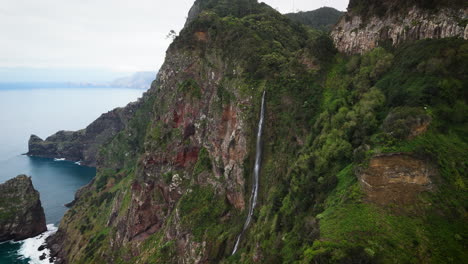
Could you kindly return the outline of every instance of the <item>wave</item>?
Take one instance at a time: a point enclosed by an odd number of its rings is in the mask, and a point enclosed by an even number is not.
[[[65,158],[54,158],[54,161],[65,161]]]
[[[28,259],[30,264],[42,264],[49,263],[49,257],[50,253],[47,248],[41,251],[37,250],[41,245],[45,245],[45,241],[47,237],[48,237],[56,232],[58,228],[53,224],[47,224],[47,231],[35,237],[27,239],[22,241],[22,244],[17,254],[21,255],[20,259],[24,260]],[[39,258],[45,254],[46,258],[42,260]]]

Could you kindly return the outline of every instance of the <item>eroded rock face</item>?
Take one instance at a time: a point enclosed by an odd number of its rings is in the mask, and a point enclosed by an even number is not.
[[[362,53],[370,50],[384,43],[389,43],[395,46],[404,42],[430,38],[435,39],[453,37],[458,37],[468,39],[468,25],[459,22],[468,18],[468,9],[460,10],[446,9],[448,8],[441,9],[436,12],[414,7],[402,13],[393,13],[380,17],[375,15],[371,17],[361,17],[360,15],[350,12],[343,16],[335,27],[331,34],[337,48],[341,52],[352,54]]]
[[[205,241],[196,241],[191,233],[181,221],[177,205],[182,196],[192,192],[191,186],[203,186],[212,190],[220,199],[225,200],[238,210],[246,210],[244,178],[245,162],[248,157],[247,134],[253,134],[245,118],[247,108],[242,106],[252,104],[250,96],[242,95],[237,87],[238,83],[225,82],[222,87],[237,99],[222,103],[220,91],[221,80],[233,72],[234,65],[225,61],[216,52],[208,51],[203,56],[187,47],[171,47],[167,52],[166,60],[159,72],[158,79],[149,91],[155,99],[151,121],[148,125],[144,144],[144,149],[138,159],[137,168],[129,187],[116,193],[113,199],[106,225],[116,231],[110,239],[109,252],[116,253],[122,248],[131,248],[131,252],[121,258],[130,260],[141,252],[141,244],[149,237],[158,232],[162,233],[164,241],[176,241],[176,250],[179,261],[174,263],[208,263],[202,258],[208,254]],[[72,225],[78,215],[67,214],[61,224],[58,232],[47,241],[55,263],[72,263],[83,256],[81,250],[87,243],[74,234]],[[84,210],[80,197],[91,196],[94,186],[82,188],[77,196],[74,210]],[[206,153],[209,164],[201,173],[194,173],[194,169],[202,153]],[[198,45],[204,45],[205,41],[196,31],[191,34]],[[129,205],[122,209],[125,196]],[[226,221],[232,215],[225,215]],[[124,128],[124,133],[130,132]]]
[[[165,111],[156,111],[154,129],[159,126],[160,139],[170,138],[164,147],[161,143],[154,145],[154,139],[147,143],[147,150],[141,158],[141,172],[132,184],[131,191],[131,205],[127,214],[118,216],[119,204],[114,207],[116,218],[109,224],[117,226],[119,239],[113,241],[114,246],[141,241],[158,231],[165,232],[166,239],[177,241],[177,254],[183,258],[188,259],[187,263],[196,263],[205,253],[203,243],[195,242],[188,231],[182,228],[176,213],[169,227],[164,224],[181,197],[189,191],[186,186],[197,185],[212,187],[220,197],[225,197],[235,208],[245,210],[244,191],[244,162],[248,154],[245,122],[239,115],[243,112],[239,105],[248,103],[248,99],[244,99],[238,94],[234,94],[240,101],[224,105],[219,103],[218,87],[225,73],[222,69],[226,67],[217,56],[208,56],[212,67],[201,61],[199,56],[188,56],[177,50],[169,49],[165,64],[161,68],[158,83],[159,94],[156,104]],[[197,175],[190,174],[198,160],[202,149],[205,149],[212,162],[212,171],[206,171]],[[195,96],[177,95],[177,90],[188,79],[197,84],[203,96],[199,97]],[[171,175],[168,182],[163,181],[161,175]],[[230,91],[236,92],[235,87],[225,87]],[[201,42],[198,38],[195,33],[194,38]],[[181,69],[178,73],[173,69]]]
[[[97,119],[84,129],[77,131],[60,131],[48,137],[44,140],[35,135],[31,135],[28,144],[28,151],[27,155],[51,158],[64,158],[73,161],[82,161],[82,165],[96,166],[97,156],[100,146],[108,141],[119,132],[124,129],[128,122],[134,115],[136,110],[141,105],[143,98],[138,101],[131,103],[123,108],[118,108],[103,114]]]
[[[419,194],[425,191],[429,191],[433,189],[433,180],[437,173],[435,166],[428,161],[420,158],[408,153],[389,153],[375,156],[370,160],[368,168],[361,170],[357,174],[361,186],[367,196],[367,201],[380,205],[406,205],[415,203]]]
[[[39,198],[39,192],[35,190],[32,184],[31,178],[25,175],[20,175],[0,185],[0,242],[13,239],[14,240],[21,240],[35,236],[47,230],[44,211]]]

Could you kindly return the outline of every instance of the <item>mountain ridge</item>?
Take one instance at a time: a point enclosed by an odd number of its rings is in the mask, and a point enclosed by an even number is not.
[[[330,7],[324,7],[311,11],[302,11],[295,13],[288,13],[284,15],[293,20],[312,27],[312,28],[329,32],[333,29],[334,25],[338,22],[338,20],[344,13]]]

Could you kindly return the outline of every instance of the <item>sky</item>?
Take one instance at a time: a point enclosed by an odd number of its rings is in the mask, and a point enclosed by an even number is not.
[[[172,0],[168,1],[154,0],[3,0],[0,9],[0,82],[33,81],[91,81],[104,81],[123,76],[139,71],[157,71],[164,61],[165,51],[172,40],[165,38],[170,30],[181,31],[188,12],[195,0]],[[312,10],[325,6],[329,6],[345,11],[348,0],[265,0],[266,3],[283,13]]]

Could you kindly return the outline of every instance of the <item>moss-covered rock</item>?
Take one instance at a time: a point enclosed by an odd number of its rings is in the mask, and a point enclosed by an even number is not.
[[[41,204],[38,190],[35,190],[32,184],[31,178],[25,175],[20,175],[0,185],[0,242],[7,240],[21,240],[35,236],[47,230],[44,211]]]

